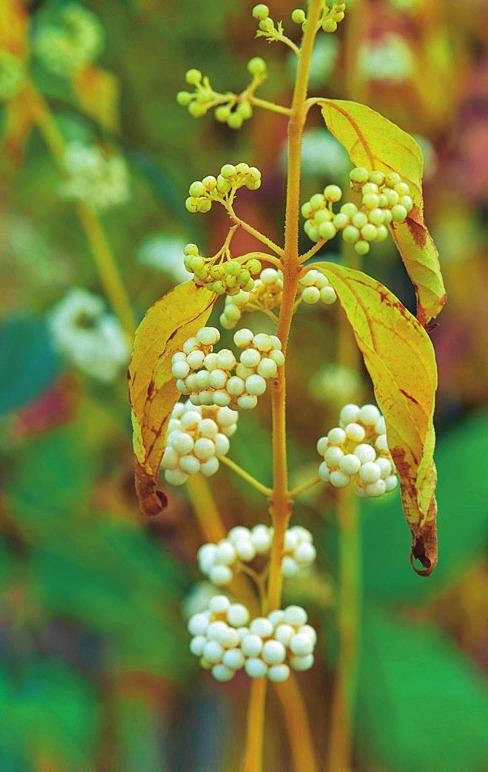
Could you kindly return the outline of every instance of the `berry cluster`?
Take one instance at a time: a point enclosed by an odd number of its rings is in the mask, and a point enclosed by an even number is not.
[[[325,4],[324,12],[321,21],[321,25],[324,32],[335,32],[339,23],[345,18],[346,2],[338,2],[338,0],[331,0],[331,2]]]
[[[60,189],[60,195],[66,199],[78,201],[97,211],[102,211],[127,202],[130,196],[128,168],[123,157],[116,155],[107,155],[98,147],[94,145],[86,145],[79,142],[72,142],[67,146],[63,160],[66,178]]]
[[[303,608],[289,605],[286,609],[273,611],[266,617],[258,617],[250,621],[249,610],[241,604],[233,603],[224,595],[217,595],[210,599],[207,610],[193,615],[188,622],[188,629],[192,637],[190,649],[195,656],[200,657],[200,663],[204,669],[210,670],[215,679],[222,682],[229,681],[234,677],[237,671],[243,668],[250,678],[267,678],[274,682],[283,682],[289,678],[291,668],[299,672],[312,668],[314,660],[313,654],[317,637],[314,628],[307,624],[307,615]]]
[[[251,409],[256,406],[258,397],[266,391],[267,381],[276,377],[278,368],[284,364],[284,356],[281,350],[281,341],[275,336],[259,333],[255,335],[248,329],[241,329],[236,332],[233,339],[236,346],[242,350],[238,363],[232,351],[228,349],[223,349],[217,353],[213,351],[213,347],[220,339],[220,331],[212,327],[204,327],[197,332],[196,337],[188,339],[183,345],[183,350],[175,353],[172,360],[172,374],[177,379],[176,384],[178,391],[182,394],[190,397],[190,401],[196,405],[216,405],[220,407],[232,405],[244,409]]]
[[[250,530],[242,526],[238,526],[231,529],[226,537],[216,544],[208,543],[203,545],[198,552],[198,561],[201,572],[208,576],[211,582],[218,586],[228,585],[232,581],[235,572],[239,570],[239,564],[251,562],[260,556],[265,556],[269,554],[271,548],[273,536],[273,529],[265,525],[256,525]],[[296,526],[287,530],[285,537],[284,555],[282,561],[282,572],[285,577],[294,577],[301,568],[307,567],[315,561],[316,551],[313,545],[311,532],[302,527]]]
[[[282,21],[275,22],[270,16],[270,11],[267,5],[261,3],[254,6],[252,13],[253,17],[258,20],[258,29],[256,35],[258,37],[263,37],[269,42],[282,42],[297,50],[291,40],[284,35],[284,29]]]
[[[25,77],[25,68],[21,59],[4,49],[0,49],[0,103],[11,99],[17,95],[22,87]]]
[[[214,201],[230,204],[233,200],[236,192],[240,187],[245,187],[251,190],[257,190],[261,185],[261,172],[255,167],[251,167],[243,162],[236,165],[226,164],[222,166],[220,173],[217,177],[210,175],[200,181],[196,181],[191,184],[189,190],[189,195],[185,203],[187,210],[192,213],[198,212],[205,213],[210,210]]]
[[[229,449],[229,439],[235,432],[237,428],[238,413],[227,407],[210,406],[206,407],[195,406],[189,401],[185,403],[178,402],[173,409],[168,428],[167,446],[163,456],[161,465],[167,481],[174,485],[183,485],[189,476],[200,472],[207,477],[214,475],[219,470],[219,458],[226,455]]]
[[[252,291],[241,290],[231,297],[226,298],[224,310],[220,318],[221,325],[226,329],[234,329],[244,312],[259,311],[270,312],[281,305],[283,286],[283,274],[281,270],[266,267],[255,282]],[[320,271],[308,268],[299,281],[296,303],[314,304],[320,301],[327,305],[334,303],[337,297],[326,276]]]
[[[47,69],[54,73],[65,77],[75,73],[95,60],[103,48],[104,40],[104,31],[98,19],[92,12],[77,4],[69,4],[65,9],[61,10],[56,24],[42,24],[35,35],[33,45],[34,51]]]
[[[234,296],[242,291],[249,292],[253,290],[255,283],[253,276],[258,275],[262,270],[261,262],[251,254],[244,255],[238,258],[232,258],[226,245],[214,257],[206,258],[200,255],[196,244],[187,244],[184,250],[184,264],[186,269],[193,274],[193,280],[197,286],[204,286],[209,290],[219,295],[227,295]]]
[[[353,479],[356,485],[356,493],[362,497],[377,497],[395,489],[398,483],[387,443],[385,421],[377,407],[370,404],[360,407],[354,404],[348,404],[342,408],[340,415],[340,426],[330,430],[327,436],[320,438],[317,444],[317,451],[324,459],[319,468],[320,478],[338,488],[346,487]]]
[[[302,213],[306,220],[304,227],[305,231],[311,240],[316,242],[322,239],[329,240],[340,231],[345,242],[353,244],[356,252],[362,256],[370,251],[370,242],[382,242],[388,237],[388,224],[404,222],[413,206],[409,187],[395,171],[386,175],[378,171],[369,172],[366,168],[356,167],[350,173],[351,187],[361,192],[362,200],[360,209],[352,201],[342,205],[339,213],[334,213],[332,204],[341,200],[342,192],[338,186],[330,185],[325,188],[322,194],[315,194],[302,207]]]
[[[231,128],[236,129],[241,128],[243,122],[251,118],[253,113],[252,98],[256,89],[263,83],[267,76],[267,67],[265,61],[259,57],[254,57],[247,63],[247,70],[252,76],[252,80],[248,87],[240,94],[229,92],[223,94],[215,91],[210,84],[209,78],[205,76],[197,69],[190,69],[185,76],[186,82],[195,88],[193,93],[186,91],[180,91],[177,95],[177,100],[180,105],[187,107],[190,114],[197,118],[206,114],[209,110],[214,109],[215,118],[220,122],[225,123]]]

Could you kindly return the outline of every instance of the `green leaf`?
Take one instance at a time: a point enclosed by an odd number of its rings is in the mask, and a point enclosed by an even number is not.
[[[478,772],[486,767],[486,728],[488,724],[488,694],[479,670],[434,627],[421,627],[412,622],[395,622],[390,616],[370,608],[366,610],[363,632],[363,647],[357,711],[357,723],[361,757],[367,769],[379,768],[403,772],[430,772],[435,769],[444,772]]]
[[[40,395],[57,377],[60,369],[58,357],[52,345],[48,327],[42,318],[35,316],[17,316],[6,319],[0,329],[0,414],[20,408]]]

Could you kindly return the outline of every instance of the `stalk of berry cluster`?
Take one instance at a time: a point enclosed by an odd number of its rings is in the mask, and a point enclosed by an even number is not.
[[[310,0],[306,26],[301,44],[290,116],[288,126],[288,169],[286,198],[285,239],[283,262],[283,295],[279,318],[278,333],[284,351],[286,351],[291,325],[300,269],[298,245],[299,229],[301,160],[301,148],[303,127],[306,116],[306,102],[310,64],[322,5],[321,0]],[[292,503],[288,489],[287,453],[286,448],[286,380],[285,367],[281,367],[272,389],[273,455],[273,491],[270,501],[270,509],[274,530],[269,572],[268,597],[268,611],[279,608],[282,582],[281,567],[285,533],[291,513]],[[248,729],[244,768],[245,772],[259,772],[262,767],[262,755],[266,683],[266,679],[254,679],[251,686],[248,714]]]
[[[339,562],[337,626],[339,637],[339,650],[330,715],[329,741],[327,751],[326,769],[330,772],[350,769],[351,737],[351,726],[354,704],[359,643],[358,637],[359,629],[361,553],[359,526],[359,499],[350,488],[338,489],[337,508],[337,518],[339,533]],[[339,324],[338,347],[338,364],[354,373],[358,372],[360,363],[359,354],[352,331],[344,314],[341,314]],[[343,264],[356,269],[360,268],[361,259],[349,244],[343,243],[342,252]]]
[[[130,300],[102,225],[96,214],[82,203],[76,203],[75,208],[90,246],[104,290],[105,294],[128,337],[132,339],[136,326]],[[33,115],[39,129],[51,153],[57,162],[61,163],[65,153],[65,142],[57,126],[47,103],[34,85],[30,83],[29,94]]]

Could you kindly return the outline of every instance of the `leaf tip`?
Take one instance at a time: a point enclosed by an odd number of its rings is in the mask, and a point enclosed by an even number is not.
[[[136,460],[135,469],[135,487],[141,513],[146,516],[150,517],[154,517],[160,514],[168,505],[168,499],[165,493],[157,487],[155,479],[146,472],[140,464]]]
[[[420,530],[412,529],[412,544],[409,558],[411,566],[419,576],[427,577],[431,575],[437,564],[438,556],[437,531],[435,521],[429,521]],[[415,561],[419,561],[423,568],[420,568]]]

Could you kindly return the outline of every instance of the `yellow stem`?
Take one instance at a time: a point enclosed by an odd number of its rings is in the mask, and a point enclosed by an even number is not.
[[[287,733],[296,772],[317,772],[317,765],[310,728],[304,703],[295,676],[291,675],[287,681],[276,686],[276,693],[280,702],[287,728]]]
[[[315,255],[328,241],[324,239],[321,239],[312,246],[307,252],[300,256],[299,262],[302,264]]]
[[[224,456],[219,459],[219,461],[234,471],[238,475],[249,483],[253,487],[267,497],[271,495],[272,491],[271,489],[261,483],[232,460],[225,456]]]
[[[288,170],[285,224],[285,244],[282,252],[284,280],[283,294],[278,327],[278,335],[286,352],[292,318],[300,268],[298,247],[302,133],[306,115],[305,104],[312,53],[323,0],[310,0],[308,18],[300,50],[292,104],[288,127]],[[281,564],[284,545],[284,537],[291,513],[291,500],[288,490],[287,456],[286,449],[286,376],[284,366],[272,386],[273,457],[274,480],[270,508],[274,531],[270,562],[267,605],[269,611],[280,606],[282,577]],[[259,772],[262,768],[262,755],[266,686],[266,682],[257,679],[252,682],[248,712],[248,730],[244,770],[248,772]]]
[[[294,498],[304,492],[305,492],[316,485],[322,482],[321,478],[318,476],[316,476],[307,482],[303,484],[298,486],[290,491],[290,497]]]
[[[82,204],[76,204],[76,210],[88,240],[106,296],[120,322],[128,336],[132,338],[136,326],[129,298],[114,257],[100,221],[92,211]],[[29,92],[31,106],[35,120],[53,156],[60,165],[62,165],[65,152],[65,142],[54,120],[48,105],[40,93],[30,83]]]
[[[228,204],[226,208],[231,219],[243,229],[274,252],[281,257],[284,253],[284,250],[263,234],[251,225],[240,218],[235,212],[232,205]]]
[[[291,113],[291,109],[256,97],[253,95],[250,100],[251,104],[258,107],[283,115],[289,116]]]

